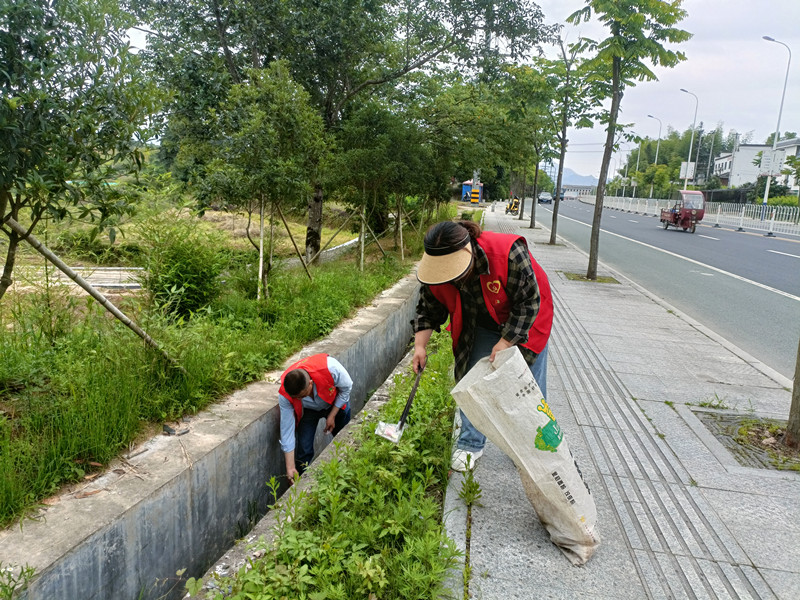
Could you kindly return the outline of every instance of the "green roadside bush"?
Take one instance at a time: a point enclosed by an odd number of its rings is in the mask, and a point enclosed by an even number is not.
[[[226,255],[220,250],[225,246],[222,234],[196,220],[185,219],[169,211],[151,217],[140,225],[139,230],[143,247],[143,272],[141,282],[152,303],[166,314],[176,317],[187,317],[210,304],[218,295],[220,287],[219,277],[226,264]]]
[[[788,196],[782,196],[772,197],[768,198],[768,205],[773,206],[781,206],[798,207],[798,196],[793,196],[786,195]]]

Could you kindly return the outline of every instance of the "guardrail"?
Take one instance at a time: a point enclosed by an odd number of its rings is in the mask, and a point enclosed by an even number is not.
[[[741,204],[710,202],[706,204],[704,223],[711,224],[715,227],[729,227],[739,231],[761,231],[766,235],[783,234],[800,236],[800,207],[776,206],[764,206],[760,204]],[[659,216],[662,209],[671,207],[675,201],[609,196],[604,197],[604,207],[637,214]]]

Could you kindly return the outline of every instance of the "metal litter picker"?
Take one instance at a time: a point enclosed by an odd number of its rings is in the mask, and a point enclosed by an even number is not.
[[[374,433],[394,443],[398,443],[404,431],[406,420],[410,410],[411,405],[419,384],[422,373],[424,369],[420,368],[410,394],[403,411],[399,422],[395,424],[391,423],[379,422]]]

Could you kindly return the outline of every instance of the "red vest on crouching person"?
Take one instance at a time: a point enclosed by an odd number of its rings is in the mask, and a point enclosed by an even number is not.
[[[337,390],[335,386],[333,378],[328,368],[327,362],[328,354],[320,353],[300,360],[291,365],[281,376],[281,385],[278,393],[290,400],[294,409],[296,424],[300,419],[303,411],[302,404],[302,400],[293,398],[286,392],[284,385],[284,379],[287,373],[295,369],[302,369],[308,373],[316,388],[317,395],[328,404],[333,404],[337,394]]]
[[[490,273],[480,275],[481,287],[486,307],[493,320],[500,325],[506,322],[510,314],[512,307],[506,292],[508,277],[508,260],[511,247],[515,241],[521,240],[527,245],[525,238],[511,234],[503,234],[484,231],[476,241],[486,254],[488,258]],[[540,296],[540,309],[528,334],[528,341],[520,345],[538,354],[543,350],[550,336],[553,317],[553,303],[548,277],[529,252]],[[438,300],[447,307],[451,321],[450,327],[453,346],[455,350],[463,326],[460,294],[454,285],[447,283],[430,286],[431,291]]]

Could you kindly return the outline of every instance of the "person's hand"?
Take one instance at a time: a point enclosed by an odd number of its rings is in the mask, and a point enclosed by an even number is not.
[[[412,365],[415,373],[419,373],[421,369],[424,369],[426,362],[427,358],[427,354],[425,346],[415,346],[414,353],[412,360]]]
[[[513,344],[502,337],[494,346],[492,349],[491,354],[489,358],[490,362],[494,362],[497,353],[501,351],[511,347]]]
[[[299,476],[299,473],[296,468],[292,467],[291,468],[287,468],[287,477],[289,484],[289,485],[293,485],[295,481]]]
[[[326,419],[326,423],[324,431],[324,433],[331,433],[333,430],[335,426],[335,415],[333,414],[329,414]]]

